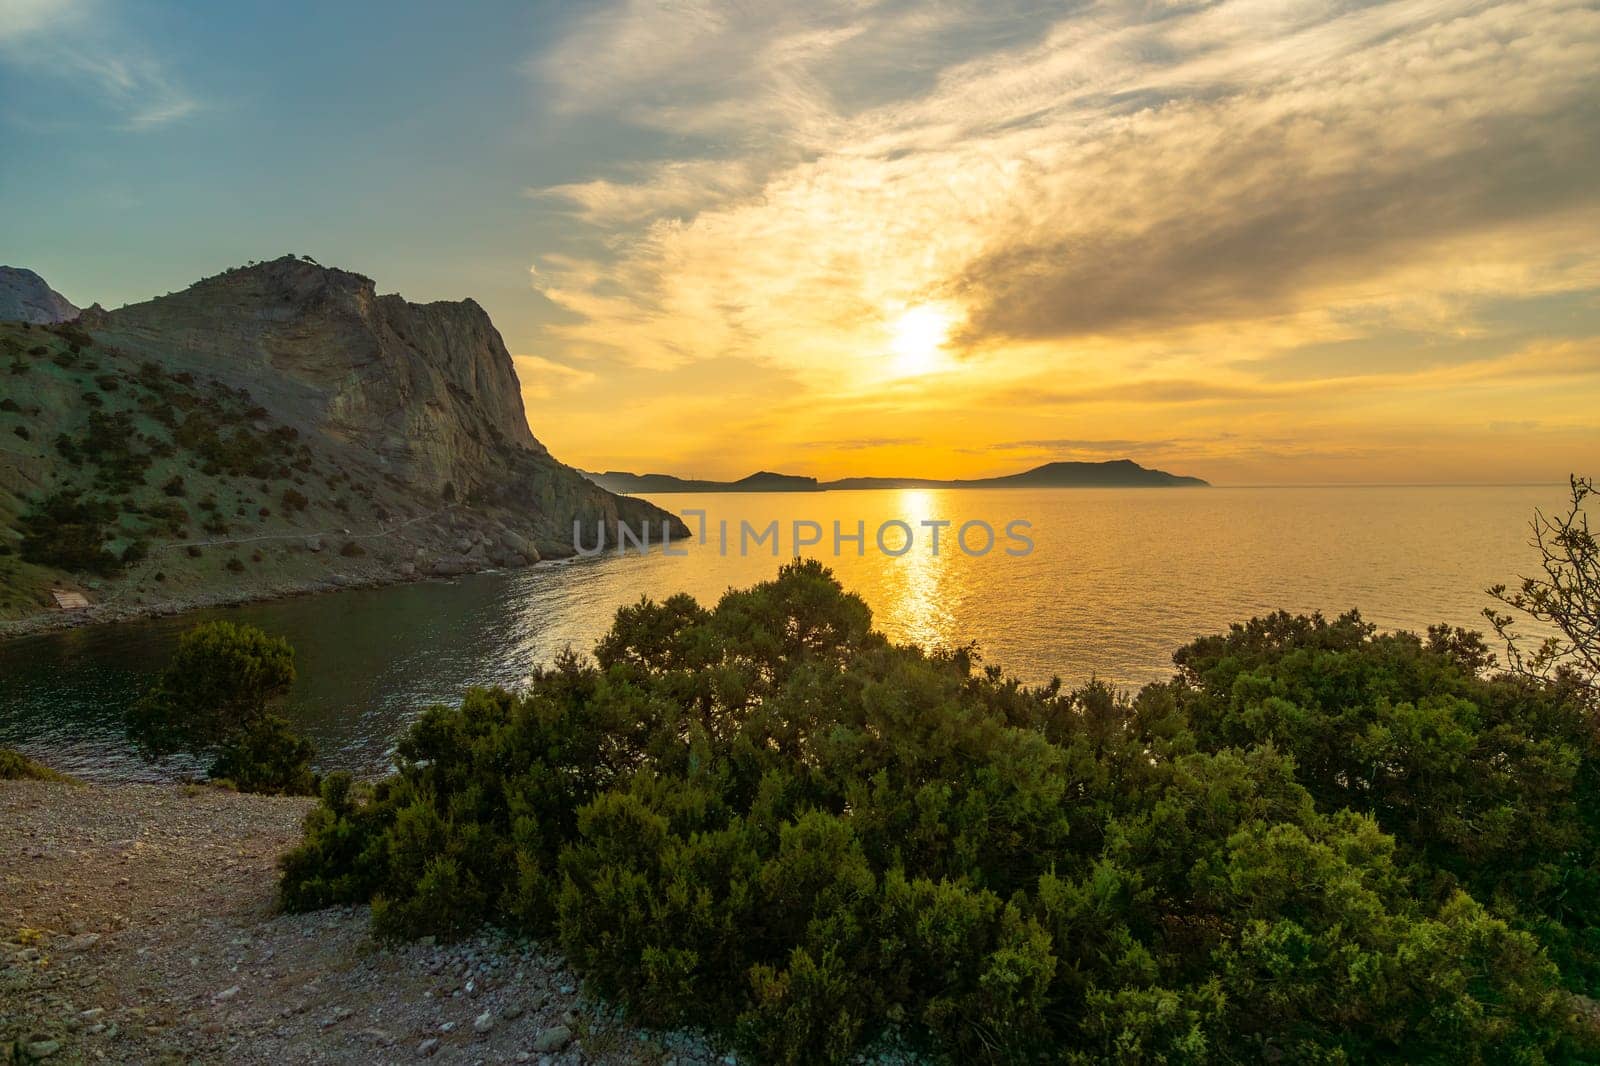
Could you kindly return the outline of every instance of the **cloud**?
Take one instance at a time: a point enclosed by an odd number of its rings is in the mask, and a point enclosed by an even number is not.
[[[1181,442],[1174,440],[1091,439],[1059,438],[1002,442],[990,446],[989,451],[1078,452],[1117,454],[1133,451],[1156,449],[1164,450],[1179,446]]]
[[[1085,7],[1005,37],[968,5],[942,4],[921,16],[892,4],[621,5],[594,14],[538,64],[563,109],[603,111],[669,134],[714,140],[717,150],[544,190],[605,231],[604,254],[540,268],[543,291],[579,319],[555,330],[562,343],[655,366],[726,353],[829,368],[869,385],[893,318],[908,305],[936,299],[955,309],[957,347],[972,355],[1012,342],[1117,336],[1143,338],[1230,326],[1356,332],[1377,323],[1426,318],[1469,323],[1481,276],[1520,277],[1539,292],[1595,286],[1600,216],[1600,108],[1592,71],[1600,66],[1600,12],[1574,0],[1524,0],[1487,7],[1469,0],[1405,0],[1350,9],[1228,0],[1198,7]],[[896,61],[923,68],[895,82]]]
[[[520,382],[522,395],[526,399],[547,400],[559,394],[583,388],[594,383],[598,376],[592,371],[571,367],[557,361],[533,355],[515,355],[512,361]]]
[[[81,17],[80,5],[69,0],[0,0],[0,44],[23,39],[51,28],[77,22]]]
[[[92,0],[0,0],[0,60],[28,77],[53,80],[70,90],[89,89],[97,104],[109,112],[120,129],[142,132],[168,125],[198,112],[202,105],[169,72],[165,64],[148,53],[135,34],[123,28],[115,12]]]
[[[868,438],[858,438],[804,441],[800,446],[806,449],[834,452],[843,451],[858,451],[911,446],[921,443],[922,438],[914,437],[872,437]]]
[[[587,222],[602,226],[637,223],[663,216],[689,216],[704,208],[755,192],[759,187],[748,164],[741,160],[672,161],[644,169],[640,178],[629,182],[601,179],[525,190],[531,198],[550,198],[573,205]]]

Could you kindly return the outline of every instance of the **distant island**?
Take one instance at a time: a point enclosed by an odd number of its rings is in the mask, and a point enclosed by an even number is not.
[[[735,481],[722,481],[680,478],[672,475],[657,473],[638,474],[620,471],[592,472],[582,471],[583,475],[596,485],[616,494],[687,492],[816,492],[825,488],[816,478],[761,471]]]
[[[1033,488],[1138,487],[1210,487],[1206,480],[1143,467],[1129,458],[1099,462],[1061,461],[1048,463],[1017,474],[978,479],[939,479],[896,477],[854,477],[822,482],[813,477],[762,471],[735,481],[686,479],[660,473],[640,474],[615,471],[582,473],[599,487],[616,494],[715,492],[801,492],[917,488]]]

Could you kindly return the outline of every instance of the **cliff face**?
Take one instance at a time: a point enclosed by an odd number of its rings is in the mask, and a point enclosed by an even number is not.
[[[80,310],[49,286],[38,274],[28,269],[0,266],[0,321],[15,321],[42,324],[70,321],[78,316]]]
[[[488,315],[472,300],[414,305],[395,295],[377,295],[372,279],[288,257],[205,279],[183,292],[91,317],[84,325],[122,348],[244,388],[285,423],[368,454],[384,470],[427,492],[440,493],[449,485],[464,496],[484,488],[498,472],[497,447],[548,455],[529,431],[511,359]]]
[[[644,501],[612,495],[553,458],[528,427],[512,360],[487,314],[472,300],[417,305],[376,291],[371,279],[290,257],[229,271],[167,296],[110,312],[93,306],[68,325],[0,324],[0,339],[13,362],[0,421],[0,540],[0,619],[37,612],[53,588],[81,588],[93,603],[118,602],[123,613],[140,613],[138,605],[193,605],[322,587],[515,566],[572,552],[575,521],[593,544],[596,524],[648,529],[652,543],[689,532],[676,518]]]

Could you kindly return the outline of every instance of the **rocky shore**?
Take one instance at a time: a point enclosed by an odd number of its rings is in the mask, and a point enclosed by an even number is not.
[[[489,933],[459,944],[374,942],[364,908],[340,908],[302,916],[275,913],[275,862],[296,839],[310,800],[239,795],[200,787],[0,781],[0,854],[8,857],[0,877],[0,1061],[278,1064],[287,1063],[730,1063],[736,1060],[695,1034],[640,1031],[586,997],[558,954],[537,943]]]
[[[335,573],[305,576],[284,576],[273,582],[232,587],[192,589],[164,598],[145,595],[111,596],[77,609],[45,608],[20,618],[0,619],[0,641],[83,626],[172,616],[196,611],[348,590],[453,578],[478,573],[486,573],[522,567],[499,566],[483,558],[441,556],[441,565],[420,570],[414,565],[391,566],[380,559],[363,566],[345,568]],[[569,559],[557,558],[523,564],[529,566],[570,565]]]

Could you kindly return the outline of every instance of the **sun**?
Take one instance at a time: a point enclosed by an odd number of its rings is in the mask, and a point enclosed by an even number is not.
[[[931,305],[918,305],[908,309],[893,323],[891,347],[896,356],[894,368],[902,376],[926,374],[938,368],[941,361],[941,350],[946,340],[952,319],[943,310]]]

